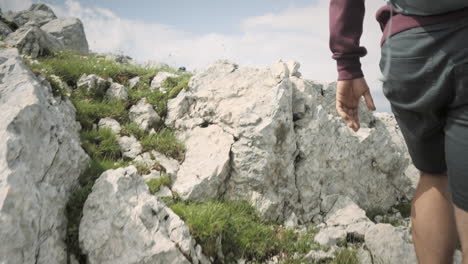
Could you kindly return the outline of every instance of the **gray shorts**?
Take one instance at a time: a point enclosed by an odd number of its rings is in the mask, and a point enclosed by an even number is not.
[[[440,24],[415,28],[398,33],[385,42],[382,48],[380,68],[384,77],[383,84],[383,93],[389,101],[393,112],[403,135],[413,162],[418,169],[424,172],[436,174],[447,172],[449,180],[449,189],[452,193],[453,203],[468,212],[468,17]],[[389,64],[387,69],[384,67]]]

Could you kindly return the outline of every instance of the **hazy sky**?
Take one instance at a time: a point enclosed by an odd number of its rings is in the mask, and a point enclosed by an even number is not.
[[[90,47],[93,51],[124,53],[139,61],[154,60],[168,63],[174,67],[185,66],[189,69],[201,69],[219,59],[228,59],[241,65],[252,66],[267,66],[280,59],[299,61],[302,66],[300,70],[305,78],[322,81],[333,81],[337,78],[335,63],[332,59],[328,44],[328,8],[329,0],[239,0],[235,1],[221,0],[95,0],[47,0],[42,2],[50,4],[58,16],[72,16],[80,18],[83,22]],[[380,29],[374,17],[377,9],[385,4],[384,0],[366,1],[366,17],[364,35],[361,42],[368,50],[368,55],[362,59],[364,73],[370,86],[379,111],[389,111],[388,104],[381,91],[380,74],[378,67],[380,56],[379,44],[381,35]],[[18,10],[28,8],[34,0],[0,0],[0,8]]]

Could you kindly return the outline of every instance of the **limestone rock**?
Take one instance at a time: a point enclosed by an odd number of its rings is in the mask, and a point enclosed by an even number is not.
[[[145,98],[142,98],[142,99],[138,101],[136,105],[134,105],[130,108],[129,115],[130,120],[135,123],[140,127],[140,129],[147,131],[151,128],[158,122],[161,120],[161,119],[151,104],[147,103]]]
[[[79,19],[75,18],[59,18],[51,21],[41,27],[42,30],[54,36],[58,39],[63,43],[65,49],[75,50],[87,53],[89,50],[88,44],[84,30],[83,24]]]
[[[245,67],[239,67],[235,64],[225,61],[219,61],[203,72],[196,74],[189,82],[190,90],[179,93],[177,97],[169,101],[166,125],[176,128],[182,134],[197,127],[209,127],[215,124],[227,133],[231,134],[235,141],[231,148],[230,156],[230,174],[225,183],[225,197],[229,199],[243,199],[250,200],[264,217],[280,221],[284,221],[290,216],[298,202],[294,171],[294,162],[296,148],[292,113],[292,86],[286,74],[285,79],[279,80],[271,68],[257,69]],[[198,139],[203,142],[210,142],[213,138],[204,136]],[[288,68],[283,64],[283,70]]]
[[[30,22],[31,22],[39,26],[41,26],[47,23],[52,20],[57,18],[51,8],[44,4],[40,3],[36,4],[32,4],[30,8],[19,12],[9,12],[4,15],[7,20],[15,22],[20,27]]]
[[[141,153],[142,149],[141,145],[137,139],[136,138],[132,136],[128,137],[129,136],[125,136],[118,138],[118,142],[121,148],[123,157],[126,158],[133,160],[134,159]]]
[[[83,217],[80,224],[79,237],[81,248],[88,257],[88,263],[93,264],[113,263],[117,264],[150,263],[188,263],[199,264],[211,263],[201,252],[201,248],[190,235],[189,229],[179,217],[159,199],[149,193],[148,188],[134,166],[129,167],[113,170],[109,170],[102,174],[93,187],[92,193],[88,197],[83,208]]]
[[[65,215],[65,206],[81,172],[86,168],[88,158],[80,145],[79,131],[80,127],[75,120],[75,109],[70,101],[54,98],[48,86],[43,85],[28,68],[19,55],[17,49],[2,49],[0,53],[0,200],[0,263],[22,263],[61,264],[66,263],[66,252],[65,237],[67,221]]]
[[[415,189],[410,178],[411,170],[410,159],[401,134],[393,117],[388,114],[374,115],[361,104],[360,115],[362,127],[358,133],[350,130],[336,112],[335,103],[336,83],[322,83],[301,79],[298,69],[300,64],[278,62],[267,68],[240,67],[227,61],[220,61],[191,78],[188,91],[181,91],[176,98],[169,100],[165,124],[176,129],[179,136],[183,138],[194,128],[215,125],[233,136],[235,141],[231,148],[229,176],[225,183],[226,187],[225,198],[250,200],[264,217],[283,222],[293,213],[298,217],[298,223],[319,222],[333,207],[339,196],[347,196],[360,208],[369,209],[377,206],[384,210],[388,209],[397,202],[397,198],[409,196]],[[200,141],[209,142],[211,138],[206,137]]]
[[[37,25],[31,24],[27,24],[14,32],[8,35],[5,40],[5,44],[18,48],[21,54],[31,56],[32,58],[36,58],[40,56],[48,54],[51,50],[56,49],[63,49],[63,43],[53,36],[41,30]]]
[[[134,161],[137,163],[140,163],[151,167],[155,165],[158,163],[163,167],[163,171],[172,175],[176,175],[179,169],[179,162],[176,160],[172,158],[166,157],[165,155],[153,150],[154,151],[148,152],[142,153],[142,154],[136,157]]]
[[[315,239],[319,244],[331,246],[346,241],[347,237],[352,236],[355,240],[363,241],[366,233],[370,227],[374,225],[367,217],[364,211],[355,204],[349,197],[339,196],[325,218],[325,228],[321,229],[315,237]]]
[[[128,81],[129,85],[129,89],[133,89],[136,85],[140,83],[140,77],[138,76],[136,77],[135,77],[131,79]]]
[[[185,144],[187,151],[185,155],[185,159],[178,172],[175,181],[172,186],[172,190],[177,192],[184,199],[203,201],[209,199],[217,197],[225,191],[225,182],[229,174],[230,167],[229,160],[230,149],[234,141],[233,137],[229,134],[225,132],[217,125],[212,125],[205,128],[197,127],[190,131]]]
[[[402,264],[412,264],[417,263],[417,261],[413,245],[409,242],[409,232],[396,228],[389,224],[376,224],[367,231],[365,235],[365,242],[367,247],[371,253],[374,261],[391,264],[397,263]]]
[[[90,75],[83,74],[79,79],[77,82],[77,88],[79,89],[83,89],[89,92],[92,92],[98,94],[103,94],[106,92],[110,85],[109,81],[102,78],[94,74],[90,74]]]
[[[320,201],[331,195],[340,195],[347,196],[359,206],[365,210],[377,207],[386,210],[396,203],[398,197],[406,197],[412,189],[410,180],[405,173],[406,169],[410,166],[410,159],[405,146],[402,142],[402,135],[396,132],[397,126],[389,114],[385,114],[389,119],[384,119],[369,112],[362,101],[359,109],[361,128],[358,134],[348,128],[336,112],[335,99],[336,83],[317,83],[294,77],[290,77],[294,87],[295,123],[296,141],[299,152],[295,163],[297,184],[302,210],[306,213],[302,216],[306,222],[317,214],[317,207],[324,214],[328,213],[325,208],[320,208]]]
[[[104,128],[110,129],[113,133],[118,134],[120,133],[121,129],[119,122],[114,119],[106,117],[99,120],[98,127],[100,129],[106,129]]]
[[[106,98],[109,99],[127,100],[128,98],[128,94],[125,87],[123,85],[116,83],[112,83],[106,92]]]
[[[9,34],[13,32],[10,28],[10,27],[6,25],[6,24],[1,21],[0,22],[0,38],[2,39],[6,38]]]
[[[152,90],[159,90],[162,86],[167,78],[172,77],[177,77],[177,75],[172,73],[166,72],[158,72],[156,76],[153,79],[151,83],[150,88]]]

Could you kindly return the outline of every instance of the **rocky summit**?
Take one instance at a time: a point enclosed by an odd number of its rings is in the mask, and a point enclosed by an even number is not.
[[[410,204],[418,174],[411,162],[397,123],[390,113],[371,113],[362,103],[360,110],[361,128],[357,134],[346,126],[335,110],[336,83],[308,80],[302,77],[299,63],[278,61],[267,67],[245,67],[230,61],[218,61],[196,74],[189,71],[172,69],[166,63],[150,61],[140,64],[125,55],[95,53],[90,51],[82,22],[75,18],[59,18],[46,4],[34,4],[25,11],[0,13],[0,211],[0,263],[78,264],[107,263],[195,263],[333,263],[338,264],[417,263],[410,234]],[[461,263],[458,250],[454,263]]]

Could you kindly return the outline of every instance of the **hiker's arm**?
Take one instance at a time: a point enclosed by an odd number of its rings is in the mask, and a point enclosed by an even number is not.
[[[350,80],[363,77],[363,73],[361,69],[360,57],[365,56],[367,53],[365,47],[360,46],[360,38],[362,34],[365,9],[364,0],[330,0],[330,18],[329,22],[330,32],[330,37],[329,42],[330,48],[333,54],[332,58],[337,61],[338,76],[338,80]]]

